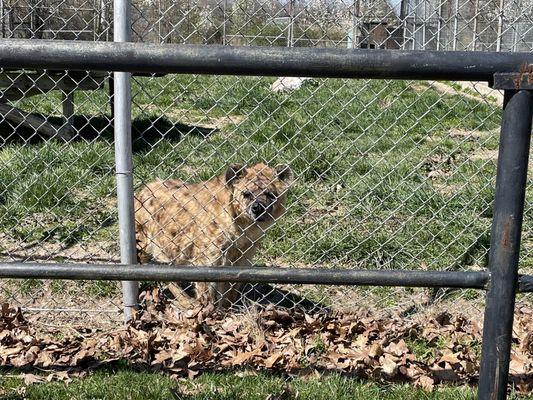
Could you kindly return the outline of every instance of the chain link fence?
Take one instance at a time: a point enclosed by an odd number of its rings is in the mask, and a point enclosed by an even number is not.
[[[157,178],[196,183],[225,175],[229,165],[288,165],[294,176],[285,200],[286,213],[267,229],[254,264],[288,267],[379,268],[445,270],[477,270],[486,268],[488,252],[502,95],[482,83],[174,75],[135,76],[132,87],[134,183],[137,194]],[[3,70],[0,133],[0,252],[2,261],[119,262],[113,146],[112,82],[110,74],[55,71]],[[530,0],[416,1],[340,1],[282,2],[255,0],[177,2],[159,1],[133,2],[133,40],[156,43],[203,43],[207,44],[449,50],[533,51],[533,4]],[[482,292],[399,288],[330,287],[249,285],[240,289],[250,301],[344,310],[367,309],[411,315],[439,307],[479,314]],[[114,282],[2,281],[2,301],[21,306],[41,321],[66,321],[73,324],[114,324],[122,318],[120,287]],[[0,6],[2,36],[8,38],[112,40],[112,3],[100,1],[54,1],[3,1]],[[523,233],[522,272],[533,272],[532,185],[529,181]]]

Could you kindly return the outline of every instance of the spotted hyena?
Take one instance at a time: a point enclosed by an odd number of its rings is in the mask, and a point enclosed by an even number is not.
[[[184,265],[211,266],[252,266],[252,259],[267,228],[284,213],[287,189],[292,178],[292,172],[288,166],[282,165],[272,168],[264,164],[260,163],[252,166],[232,165],[222,174],[208,181],[192,184],[186,183],[179,180],[158,180],[147,185],[135,198],[137,247],[139,262],[151,261]],[[239,285],[228,283],[196,283],[196,297],[203,302],[215,302],[221,307],[227,307],[236,300],[239,293]],[[179,290],[176,285],[171,285],[171,289],[176,297]]]

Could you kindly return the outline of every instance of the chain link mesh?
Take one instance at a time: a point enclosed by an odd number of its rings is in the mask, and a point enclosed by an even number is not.
[[[480,270],[487,265],[502,94],[479,82],[450,82],[279,78],[179,75],[147,75],[133,78],[133,151],[136,194],[156,179],[176,179],[191,183],[203,182],[225,173],[231,164],[289,165],[294,177],[285,204],[287,212],[268,228],[253,264],[287,267],[379,268],[445,270]],[[0,252],[3,261],[119,262],[114,172],[112,121],[109,74],[56,71],[3,70],[2,75],[0,174]],[[162,1],[133,1],[133,40],[154,43],[188,43],[240,45],[447,50],[533,51],[533,2],[524,0],[422,1],[296,1],[280,2],[257,0],[174,2]],[[424,289],[247,285],[239,289],[251,301],[347,310],[371,308],[387,312],[420,313],[435,305],[478,313],[484,299],[481,292]],[[8,38],[110,40],[112,36],[112,4],[104,1],[18,1],[2,2],[2,36]],[[3,299],[56,322],[61,314],[69,321],[87,323],[89,315],[97,324],[120,320],[121,301],[119,285],[107,282],[7,281],[2,282]],[[533,264],[531,175],[528,183],[520,271],[531,274]]]

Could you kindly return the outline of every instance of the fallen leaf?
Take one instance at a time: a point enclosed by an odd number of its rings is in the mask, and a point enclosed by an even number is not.
[[[38,383],[42,383],[42,382],[46,381],[46,378],[47,377],[38,375],[27,373],[23,375],[24,383],[26,385],[30,385]]]
[[[264,364],[265,367],[268,368],[272,368],[279,359],[283,357],[284,356],[280,353],[274,353],[265,359]]]
[[[415,383],[418,386],[428,391],[432,391],[434,388],[434,380],[430,377],[426,376],[422,376],[416,380]]]

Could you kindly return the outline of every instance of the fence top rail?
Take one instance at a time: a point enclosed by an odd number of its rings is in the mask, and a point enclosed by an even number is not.
[[[154,44],[18,39],[0,39],[0,68],[31,68],[65,70],[82,70],[163,73],[185,73],[231,75],[321,77],[344,78],[463,80],[490,81],[495,73],[532,73],[533,53],[419,51],[313,48],[257,47],[238,47],[214,45],[160,45]]]

